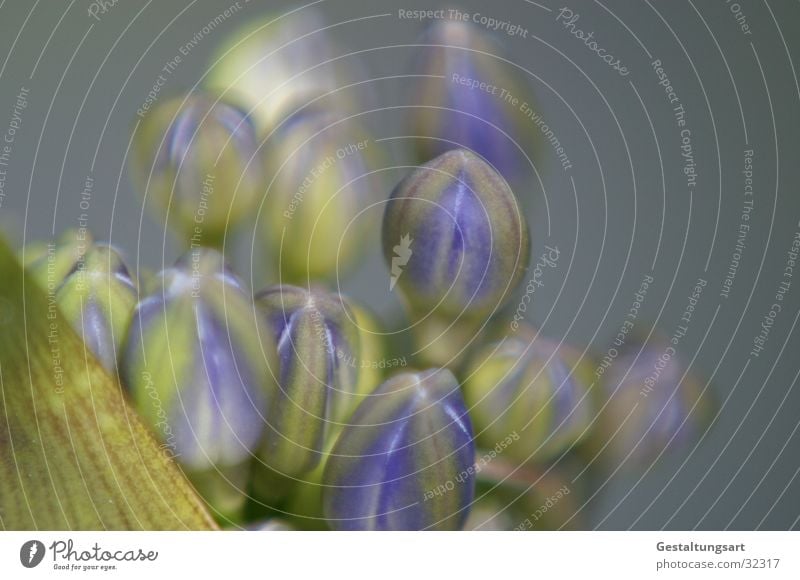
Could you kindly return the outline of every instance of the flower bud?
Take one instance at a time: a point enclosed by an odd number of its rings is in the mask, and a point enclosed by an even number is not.
[[[206,84],[213,91],[222,93],[253,116],[260,135],[265,135],[300,107],[309,105],[345,111],[359,111],[353,91],[358,91],[357,96],[362,98],[365,87],[361,85],[345,90],[340,88],[367,79],[367,73],[353,55],[343,58],[332,58],[344,53],[333,42],[328,32],[329,25],[318,10],[306,8],[286,14],[274,14],[246,25],[237,30],[221,45],[212,58]]]
[[[266,419],[268,426],[261,458],[266,465],[280,474],[291,477],[303,475],[315,468],[324,453],[327,433],[338,424],[346,420],[357,400],[358,367],[347,363],[358,358],[359,337],[352,313],[342,297],[317,290],[310,291],[294,286],[282,285],[268,288],[256,295],[256,303],[275,340],[279,361],[278,378],[279,388],[270,402]]]
[[[564,451],[585,435],[593,417],[591,402],[587,392],[589,386],[578,380],[574,370],[566,363],[557,343],[539,336],[532,342],[521,337],[508,336],[500,342],[491,344],[477,353],[465,374],[464,391],[477,431],[479,444],[490,449],[510,435],[517,438],[503,453],[522,463],[530,461],[545,461]]]
[[[337,530],[384,530],[461,529],[466,518],[474,495],[474,450],[472,427],[455,378],[447,369],[432,369],[421,373],[401,373],[383,383],[357,409],[335,443],[324,472],[323,506],[330,525]]]
[[[277,366],[273,353],[275,349],[267,330],[261,326],[252,301],[237,279],[223,264],[222,256],[214,250],[197,248],[184,255],[175,265],[157,275],[155,290],[137,305],[130,328],[123,361],[124,378],[138,410],[162,440],[164,445],[182,464],[202,493],[223,512],[235,510],[243,498],[241,490],[247,474],[246,464],[262,439],[269,392],[274,389],[273,375]]]
[[[158,104],[145,118],[140,127],[135,144],[134,173],[146,194],[166,217],[167,224],[172,224],[195,245],[219,245],[227,228],[234,226],[252,210],[263,192],[264,178],[255,130],[249,118],[240,110],[209,95],[193,94],[185,98],[177,98]]]
[[[26,269],[48,293],[54,293],[69,273],[82,261],[85,254],[93,243],[93,238],[90,232],[84,228],[78,229],[69,229],[64,232],[56,243],[47,243],[43,252],[40,244],[34,245],[35,256],[28,257],[26,251],[25,264]]]
[[[77,333],[106,369],[114,375],[117,371],[117,364],[137,300],[137,289],[120,255],[111,246],[97,243],[89,249],[82,260],[65,279],[55,296],[61,311],[68,319]]]
[[[457,146],[471,150],[483,157],[501,174],[510,179],[521,174],[530,163],[526,157],[533,148],[538,127],[530,117],[533,112],[529,88],[520,78],[525,74],[503,58],[503,50],[491,37],[472,23],[456,21],[437,21],[431,24],[423,38],[414,64],[413,73],[421,76],[411,79],[417,106],[411,109],[413,135],[423,136],[415,141],[419,162],[425,162]]]
[[[365,247],[365,237],[377,229],[377,224],[371,223],[378,212],[367,209],[381,187],[369,173],[375,146],[351,121],[338,122],[333,114],[326,112],[310,111],[296,114],[277,129],[265,145],[266,174],[269,183],[261,214],[262,230],[268,250],[280,267],[283,281],[306,284],[309,279],[334,278],[339,270],[344,270],[358,259]]]
[[[616,463],[624,461],[629,465],[639,465],[653,461],[664,451],[686,448],[699,437],[706,425],[713,405],[710,393],[704,394],[702,383],[688,371],[681,357],[670,343],[660,337],[647,343],[632,341],[619,350],[619,354],[605,370],[601,382],[602,392],[599,403],[605,407],[599,419],[599,431],[594,438],[608,444],[607,448]]]
[[[477,318],[490,314],[501,307],[518,284],[528,263],[529,247],[527,226],[516,199],[504,179],[480,158],[465,150],[455,150],[444,154],[415,170],[395,187],[385,210],[382,233],[384,256],[391,270],[390,288],[397,284],[416,313],[436,312],[453,317]]]

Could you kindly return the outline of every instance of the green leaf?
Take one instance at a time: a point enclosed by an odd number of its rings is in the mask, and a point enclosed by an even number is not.
[[[107,374],[56,308],[54,281],[43,291],[32,277],[25,274],[5,242],[0,239],[0,527],[7,529],[99,530],[212,529],[216,527],[203,502],[129,406],[117,379]]]

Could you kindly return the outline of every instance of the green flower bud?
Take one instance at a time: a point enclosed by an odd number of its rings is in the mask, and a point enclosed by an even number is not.
[[[634,339],[618,350],[618,356],[605,368],[600,382],[601,392],[599,403],[604,407],[599,419],[599,432],[594,438],[608,443],[606,450],[615,466],[624,460],[628,466],[647,465],[665,452],[686,449],[700,436],[708,424],[714,405],[710,390],[704,393],[704,385],[694,374],[688,371],[682,357],[665,338],[659,336],[646,343]]]
[[[359,357],[359,336],[352,312],[342,297],[317,290],[310,291],[297,287],[284,285],[267,288],[256,296],[256,302],[276,342],[279,364],[279,389],[270,400],[267,421],[268,426],[261,458],[268,467],[285,476],[295,477],[311,472],[325,453],[325,443],[329,432],[346,419],[359,399],[356,389],[358,382],[358,367],[348,363]]]
[[[223,94],[251,114],[261,135],[266,135],[297,109],[314,101],[312,106],[345,111],[358,110],[352,90],[364,91],[363,87],[344,91],[337,88],[368,78],[354,57],[325,62],[342,53],[333,43],[326,29],[328,25],[319,12],[307,7],[288,14],[275,14],[248,24],[235,31],[219,48],[210,60],[210,69],[206,84],[213,92]]]
[[[365,211],[380,187],[375,178],[368,175],[374,156],[375,145],[351,121],[338,122],[333,114],[319,111],[304,111],[293,116],[278,128],[265,145],[265,155],[269,185],[261,214],[262,230],[268,250],[280,267],[283,280],[305,284],[309,279],[334,278],[338,271],[345,270],[360,257],[365,247],[365,236],[377,229],[377,224],[371,222],[377,211]]]
[[[96,244],[88,250],[83,259],[66,278],[57,292],[56,299],[61,310],[86,345],[110,373],[117,373],[117,364],[137,300],[137,288],[119,254],[112,247],[102,244]]]
[[[476,427],[479,444],[489,447],[511,435],[519,438],[504,453],[520,462],[548,460],[578,442],[586,433],[594,415],[587,385],[580,382],[555,342],[538,336],[533,342],[520,337],[509,336],[500,342],[488,345],[476,354],[465,373],[464,392]]]
[[[87,229],[67,229],[61,236],[57,242],[46,244],[45,251],[41,253],[41,247],[38,243],[31,254],[37,254],[29,258],[26,251],[26,269],[42,287],[49,293],[54,293],[69,273],[75,268],[76,264],[82,261],[85,254],[93,243],[93,237]]]
[[[257,151],[258,143],[253,125],[242,111],[209,95],[193,94],[185,98],[177,98],[160,103],[147,115],[139,128],[132,160],[134,173],[147,197],[165,215],[168,224],[172,224],[195,245],[219,245],[227,229],[233,227],[250,213],[263,192],[264,174]]]

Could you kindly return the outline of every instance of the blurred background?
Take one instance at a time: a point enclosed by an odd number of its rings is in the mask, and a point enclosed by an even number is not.
[[[313,54],[321,69],[346,64],[340,97],[353,104],[381,171],[374,195],[382,200],[416,162],[409,111],[422,97],[412,76],[425,67],[415,52],[430,19],[404,18],[405,11],[457,9],[490,35],[525,94],[519,95],[551,130],[564,152],[557,154],[547,131],[536,125],[534,145],[514,162],[523,169],[509,180],[530,224],[533,262],[550,246],[560,250],[558,264],[545,270],[527,318],[544,332],[602,357],[607,352],[646,277],[653,277],[635,323],[637,333],[672,335],[681,324],[688,328],[676,348],[718,403],[709,428],[687,447],[635,469],[610,469],[576,505],[587,527],[605,529],[786,529],[800,526],[800,459],[797,319],[800,305],[800,281],[790,276],[792,242],[800,230],[800,88],[798,84],[800,4],[784,2],[573,2],[568,6],[523,0],[450,3],[323,0],[307,6],[281,1],[140,1],[46,3],[14,0],[0,4],[0,130],[7,136],[0,195],[0,226],[15,244],[57,238],[64,230],[82,226],[84,212],[95,239],[112,241],[140,270],[155,271],[174,261],[185,246],[145,204],[128,168],[132,136],[149,93],[158,85],[158,101],[187,94],[205,82],[218,49],[237,29],[295,9],[320,15],[332,40],[330,54]],[[376,231],[357,269],[341,273],[336,283],[348,294],[370,307],[390,330],[400,325],[400,303],[390,287]],[[254,290],[275,279],[254,220],[241,228],[226,250]],[[683,319],[698,279],[706,283],[687,324]],[[769,318],[782,282],[789,282],[777,316]],[[769,329],[762,351],[752,353],[766,316]],[[752,163],[752,196],[745,196],[746,158]],[[592,47],[601,47],[621,65],[608,65]],[[724,285],[734,259],[738,262],[730,286]],[[383,205],[364,210],[379,220]]]

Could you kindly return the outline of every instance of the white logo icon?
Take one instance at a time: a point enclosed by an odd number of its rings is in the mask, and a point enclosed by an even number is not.
[[[390,286],[390,291],[393,290],[399,278],[403,271],[403,266],[407,265],[413,253],[410,247],[413,241],[407,233],[400,240],[399,244],[393,247],[394,256],[392,256]]]

